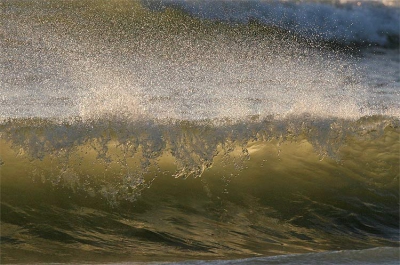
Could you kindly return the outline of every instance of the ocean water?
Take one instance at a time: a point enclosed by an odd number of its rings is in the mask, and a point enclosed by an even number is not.
[[[6,0],[0,2],[0,95],[1,263],[95,264],[398,264],[400,257],[399,239],[400,113],[400,2],[395,0],[275,0],[211,1],[183,0],[68,0]]]

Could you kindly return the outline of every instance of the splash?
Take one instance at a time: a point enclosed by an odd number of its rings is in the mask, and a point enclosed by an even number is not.
[[[69,9],[58,9],[54,16],[52,2],[42,8],[40,2],[29,4],[42,11],[39,18],[29,12],[18,17],[14,16],[15,10],[8,3],[4,18],[12,18],[15,23],[6,23],[5,55],[17,63],[7,66],[2,85],[5,89],[1,99],[5,106],[1,111],[1,118],[37,117],[97,119],[106,116],[114,116],[133,120],[146,118],[153,119],[199,120],[214,119],[247,119],[256,115],[262,119],[271,115],[276,118],[307,114],[317,117],[333,117],[351,119],[374,115],[399,116],[399,108],[395,103],[398,95],[394,94],[388,104],[377,99],[377,92],[371,91],[368,84],[372,82],[356,55],[350,51],[333,50],[322,43],[312,42],[286,30],[254,22],[238,25],[209,21],[193,17],[178,9],[167,8],[161,12],[149,10],[135,2],[107,3],[93,5],[88,2],[85,9],[73,1]],[[33,23],[34,27],[26,26]]]

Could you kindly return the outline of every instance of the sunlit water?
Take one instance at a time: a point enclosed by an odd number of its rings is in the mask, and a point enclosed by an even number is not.
[[[5,1],[1,3],[0,136],[1,210],[1,263],[176,262],[187,264],[354,264],[395,264],[398,260],[399,224],[399,128],[400,106],[399,9],[397,1],[127,1]]]

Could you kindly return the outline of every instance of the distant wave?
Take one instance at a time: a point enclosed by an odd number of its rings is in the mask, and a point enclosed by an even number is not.
[[[149,7],[160,10],[169,7],[179,8],[194,16],[206,19],[237,23],[245,23],[254,20],[270,26],[275,26],[289,30],[315,40],[322,40],[348,44],[352,43],[362,45],[373,44],[383,46],[399,46],[400,7],[395,6],[395,2],[386,1],[338,1],[329,3],[288,1],[260,1],[256,0],[244,1],[214,0],[205,1],[175,0],[163,0],[159,1],[143,0]]]

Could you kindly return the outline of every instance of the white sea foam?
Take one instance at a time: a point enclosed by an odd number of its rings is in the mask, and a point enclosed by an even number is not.
[[[399,249],[391,247],[379,247],[374,249],[356,250],[330,251],[319,253],[296,254],[288,255],[282,255],[267,257],[261,257],[244,259],[228,260],[200,260],[176,262],[131,262],[111,263],[107,263],[107,265],[187,265],[243,265],[258,265],[265,264],[288,265],[351,265],[357,264],[368,265],[398,265]],[[77,265],[80,263],[67,263]],[[56,264],[61,265],[61,262]]]

